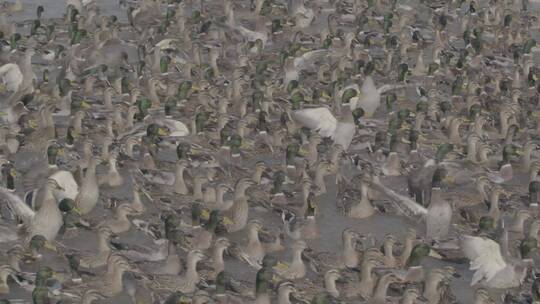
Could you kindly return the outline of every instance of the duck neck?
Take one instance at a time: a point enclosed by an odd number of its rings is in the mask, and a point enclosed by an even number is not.
[[[118,269],[114,268],[112,272],[107,274],[109,279],[108,281],[109,285],[108,286],[110,287],[113,294],[117,294],[122,292],[123,288],[123,278],[124,270],[122,269]]]
[[[499,199],[500,193],[497,192],[499,191],[492,191],[490,197],[490,204],[489,213],[491,214],[495,212],[499,211]]]
[[[186,278],[193,281],[198,280],[199,276],[196,268],[197,266],[198,260],[193,259],[189,259],[187,263]]]
[[[362,263],[361,276],[361,281],[365,281],[374,279],[373,278],[372,273],[373,265],[370,263],[366,261],[367,262]]]
[[[252,179],[258,184],[260,184],[261,183],[262,175],[264,171],[264,168],[262,167],[256,167]]]
[[[439,294],[438,287],[441,282],[443,278],[439,275],[436,276],[433,275],[429,276],[429,280],[426,280],[425,286],[424,297],[425,297],[429,300],[435,299],[436,298],[438,299]]]
[[[324,179],[326,172],[324,169],[320,168],[319,167],[316,171],[314,181],[315,183],[319,188],[322,192],[326,192],[326,185]]]
[[[248,188],[244,185],[238,185],[235,190],[234,197],[236,199],[242,199],[246,197],[246,188]]]
[[[325,277],[325,279],[324,283],[326,292],[334,296],[339,296],[339,292],[336,286],[335,278],[333,277]]]
[[[405,265],[411,254],[413,247],[414,243],[414,239],[411,237],[407,237],[405,240],[405,242],[403,250],[401,256],[401,260],[403,265]]]
[[[213,253],[214,269],[215,273],[218,273],[224,270],[224,264],[223,255],[226,248],[227,247],[221,246],[215,246],[214,249]]]
[[[202,199],[203,197],[202,188],[203,180],[198,178],[195,178],[193,184],[193,194],[195,199]]]
[[[391,242],[385,242],[384,245],[385,257],[390,260],[393,260],[395,258],[393,254],[393,243]]]
[[[522,159],[522,164],[525,169],[528,170],[530,169],[531,161],[531,154],[534,148],[530,147],[526,147],[528,148],[524,149]]]
[[[248,237],[248,246],[252,246],[255,245],[260,244],[259,235],[257,229],[250,229]]]
[[[278,304],[290,304],[290,295],[291,291],[287,288],[280,288],[278,292]]]
[[[298,248],[294,250],[293,255],[292,261],[291,263],[291,267],[295,268],[295,267],[304,265],[303,264],[302,256],[303,250]]]
[[[103,252],[107,252],[111,251],[109,244],[110,238],[101,234],[99,234],[98,237],[98,249],[100,253]]]
[[[388,286],[390,285],[391,281],[389,276],[384,276],[380,278],[374,293],[373,299],[378,302],[384,303],[384,302],[386,298]]]
[[[185,168],[182,166],[177,166],[175,174],[175,178],[174,189],[179,192],[182,193],[187,193],[187,187],[185,183],[183,175],[184,173]]]

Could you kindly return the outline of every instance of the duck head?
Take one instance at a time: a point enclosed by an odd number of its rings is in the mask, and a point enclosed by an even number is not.
[[[409,267],[414,266],[419,266],[422,260],[426,257],[432,255],[436,255],[436,253],[432,250],[430,246],[424,243],[421,243],[414,246],[410,255],[410,256],[405,264]]]

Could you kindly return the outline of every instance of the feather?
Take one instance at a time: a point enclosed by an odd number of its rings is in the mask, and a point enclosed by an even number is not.
[[[487,238],[464,235],[460,236],[460,244],[463,252],[470,261],[470,269],[475,271],[471,284],[471,286],[485,278],[487,282],[492,279],[498,272],[504,269],[507,265],[502,256],[500,247],[498,243],[492,240]]]
[[[317,107],[319,108],[314,108],[298,110],[292,113],[292,116],[295,121],[308,128],[317,131],[321,136],[326,137],[330,137],[333,139],[337,125],[337,119],[333,115],[328,108],[324,107]]]
[[[7,200],[8,205],[12,212],[20,219],[26,224],[30,224],[36,213],[27,205],[23,202],[21,198],[16,195],[12,193],[7,189],[3,187],[0,187],[0,196]]]

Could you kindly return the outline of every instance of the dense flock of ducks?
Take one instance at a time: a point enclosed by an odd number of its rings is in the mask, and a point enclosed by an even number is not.
[[[0,4],[0,303],[176,303],[316,303],[432,303],[540,303],[539,201],[540,197],[540,70],[534,62],[539,50],[533,35],[540,27],[533,0],[445,1],[367,0],[137,0],[119,0],[122,16],[111,15],[92,0],[68,0],[63,18],[48,17],[48,5],[36,5],[35,19],[14,22],[24,8],[21,0]]]

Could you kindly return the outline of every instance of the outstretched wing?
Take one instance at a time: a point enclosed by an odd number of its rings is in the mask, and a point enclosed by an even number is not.
[[[305,53],[301,56],[295,58],[294,61],[294,67],[298,70],[302,70],[312,68],[316,62],[328,55],[328,50],[314,50]]]
[[[318,108],[312,108],[299,110],[292,112],[292,117],[295,121],[303,126],[316,131],[323,137],[329,137],[334,138],[335,132],[337,125],[337,119],[333,115],[329,109],[324,107],[320,107]]]
[[[3,187],[0,187],[0,199],[7,201],[8,206],[15,216],[24,222],[25,224],[29,224],[33,218],[35,214],[34,210],[33,210],[27,205],[23,201],[20,197],[11,192],[7,189]]]
[[[464,235],[460,236],[460,245],[464,254],[470,261],[470,269],[475,271],[471,284],[471,286],[483,279],[490,280],[500,271],[506,267],[507,265],[502,256],[499,244],[492,240],[487,238]]]

